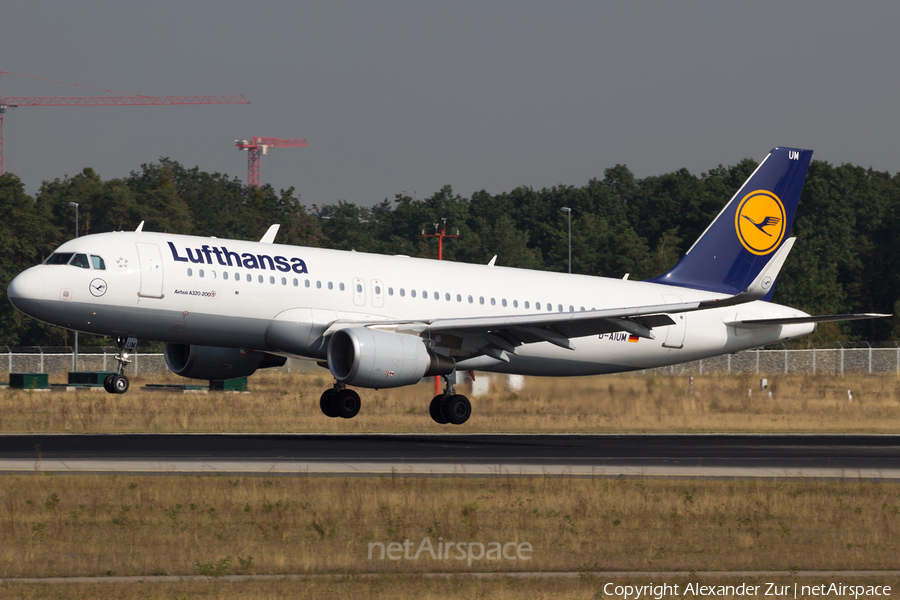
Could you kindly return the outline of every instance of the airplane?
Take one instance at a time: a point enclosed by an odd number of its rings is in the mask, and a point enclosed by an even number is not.
[[[142,222],[135,231],[92,234],[65,242],[42,263],[21,273],[9,284],[8,295],[17,310],[47,323],[116,339],[118,368],[103,384],[109,393],[126,393],[130,383],[123,371],[139,339],[162,341],[168,369],[187,378],[218,380],[248,376],[260,369],[284,365],[287,358],[313,359],[330,370],[336,382],[320,396],[320,410],[329,417],[354,418],[362,408],[359,394],[348,386],[377,389],[413,385],[425,377],[442,376],[445,390],[430,401],[429,414],[436,423],[461,425],[472,413],[470,400],[455,391],[456,374],[472,370],[539,376],[579,376],[648,369],[761,347],[811,334],[820,322],[891,316],[876,314],[815,316],[771,302],[775,281],[796,239],[788,237],[812,154],[810,150],[779,147],[772,150],[678,263],[663,276],[641,281],[501,267],[494,264],[473,264],[274,244],[279,225],[273,225],[259,242],[146,232]]]

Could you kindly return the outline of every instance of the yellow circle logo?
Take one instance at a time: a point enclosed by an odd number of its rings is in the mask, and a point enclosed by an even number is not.
[[[757,190],[746,195],[740,202],[736,212],[735,225],[738,238],[743,246],[750,252],[757,255],[765,255],[770,253],[778,247],[783,237],[785,230],[785,210],[781,201],[775,194],[762,190]]]

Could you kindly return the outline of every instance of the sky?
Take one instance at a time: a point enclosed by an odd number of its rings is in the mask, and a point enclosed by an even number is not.
[[[159,107],[24,107],[8,111],[5,118],[5,168],[25,181],[27,193],[36,194],[42,181],[71,176],[90,166],[105,179],[124,176],[161,157],[246,180],[246,155],[235,148],[233,140],[261,136],[307,139],[308,147],[275,149],[261,159],[261,180],[278,190],[294,187],[303,204],[332,204],[341,200],[369,206],[402,192],[423,199],[447,184],[464,197],[481,190],[497,194],[521,186],[584,185],[617,164],[625,164],[640,178],[685,168],[696,174],[746,158],[760,160],[775,146],[812,148],[816,159],[897,173],[900,94],[900,4],[884,2],[534,2],[528,1],[444,2],[169,1],[140,2],[31,0],[5,3],[0,15],[0,71],[149,96],[245,94],[250,105]],[[2,74],[0,96],[94,96],[102,92]]]

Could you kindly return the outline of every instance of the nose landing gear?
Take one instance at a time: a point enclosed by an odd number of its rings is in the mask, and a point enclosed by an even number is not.
[[[133,353],[136,347],[137,339],[133,337],[126,337],[118,336],[115,341],[116,346],[119,352],[115,357],[118,363],[117,373],[108,375],[104,381],[104,388],[108,393],[123,394],[128,391],[130,385],[127,376],[123,373],[125,366],[131,363],[129,352]]]

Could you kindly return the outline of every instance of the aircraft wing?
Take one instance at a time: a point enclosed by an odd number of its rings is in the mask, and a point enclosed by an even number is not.
[[[639,337],[654,339],[653,328],[673,325],[674,321],[669,315],[712,307],[699,301],[588,311],[480,317],[443,318],[427,321],[368,322],[367,327],[426,336],[434,341],[436,347],[447,349],[453,358],[460,359],[481,355],[504,361],[508,360],[504,353],[515,353],[517,347],[527,343],[546,342],[568,349],[575,350],[574,338],[624,331]],[[331,329],[352,326],[351,322],[336,322]]]
[[[515,347],[529,343],[546,342],[568,349],[574,349],[573,338],[623,331],[638,337],[656,339],[651,329],[675,324],[671,314],[736,305],[760,299],[768,293],[796,239],[789,238],[748,287],[736,295],[710,300],[586,311],[519,315],[449,318],[415,322],[381,322],[364,324],[375,328],[430,336],[436,346],[447,349],[454,358],[461,359],[482,354],[504,362],[509,360],[504,353],[515,353]],[[353,324],[337,322],[331,328],[342,328]]]

